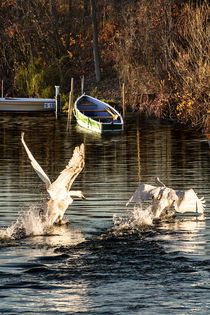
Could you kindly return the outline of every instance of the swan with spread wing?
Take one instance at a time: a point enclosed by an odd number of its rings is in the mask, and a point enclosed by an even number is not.
[[[189,189],[181,191],[182,190],[174,190],[165,186],[158,178],[156,180],[159,186],[158,187],[146,184],[141,184],[127,203],[126,206],[131,202],[138,203],[142,203],[151,200],[151,210],[155,218],[159,218],[164,211],[174,213],[174,210],[179,213],[192,212],[196,212],[200,214],[204,213],[205,202],[203,197],[199,199],[193,189]]]
[[[21,135],[21,140],[24,147],[34,169],[38,175],[46,185],[46,188],[50,196],[50,199],[47,204],[46,217],[48,224],[52,225],[55,223],[62,223],[62,219],[65,212],[68,207],[73,201],[72,197],[79,197],[85,199],[82,191],[75,191],[70,189],[74,181],[79,174],[82,170],[84,166],[84,157],[85,153],[84,144],[82,144],[74,149],[73,155],[66,167],[60,174],[56,180],[52,183],[47,175],[35,159],[28,148],[24,140],[24,132]]]

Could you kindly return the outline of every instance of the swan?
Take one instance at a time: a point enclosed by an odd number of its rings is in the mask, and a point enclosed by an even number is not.
[[[26,144],[24,140],[24,134],[22,131],[21,136],[21,141],[31,162],[32,166],[38,175],[46,185],[46,189],[50,196],[50,200],[48,201],[45,215],[45,219],[50,225],[63,223],[62,219],[65,212],[68,207],[73,201],[72,197],[77,197],[81,198],[86,199],[82,191],[75,191],[70,189],[74,181],[78,175],[82,170],[84,166],[84,143],[74,149],[73,156],[69,161],[66,167],[60,174],[56,180],[52,183],[47,175],[35,159]]]
[[[152,200],[151,206],[151,210],[155,218],[159,218],[161,214],[162,214],[164,210],[174,215],[174,211],[180,213],[191,212],[195,212],[201,214],[204,212],[205,202],[204,197],[199,199],[193,189],[181,190],[175,190],[167,187],[161,182],[159,178],[156,178],[156,181],[159,186],[158,187],[142,183],[131,197],[126,204],[126,206],[131,202],[138,203],[142,203],[146,201]],[[175,210],[171,209],[172,206]]]

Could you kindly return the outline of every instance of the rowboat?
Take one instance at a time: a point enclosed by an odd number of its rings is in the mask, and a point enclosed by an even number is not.
[[[55,111],[56,107],[56,101],[55,99],[51,99],[31,98],[18,98],[7,97],[3,98],[0,98],[0,111],[5,111],[5,112],[9,111],[16,112],[32,112],[39,111],[37,112],[44,111]]]
[[[74,115],[77,121],[80,126],[85,128],[99,133],[113,131],[123,131],[123,119],[119,112],[114,108],[108,104],[102,101],[90,96],[84,94],[79,97],[76,101],[74,105]]]

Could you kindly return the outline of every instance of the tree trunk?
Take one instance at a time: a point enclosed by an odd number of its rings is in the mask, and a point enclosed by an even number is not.
[[[93,46],[94,62],[95,66],[96,82],[100,82],[101,81],[100,64],[99,52],[98,45],[98,34],[97,21],[96,17],[95,2],[94,0],[91,0],[91,10],[92,14],[93,32]]]
[[[51,8],[51,15],[53,31],[54,35],[54,39],[56,51],[56,57],[59,58],[60,56],[59,39],[58,33],[58,29],[57,25],[58,17],[56,6],[55,0],[51,0],[50,2]]]

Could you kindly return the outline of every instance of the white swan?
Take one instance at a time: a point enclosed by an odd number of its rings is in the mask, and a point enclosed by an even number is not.
[[[199,199],[193,189],[189,189],[184,191],[174,190],[165,186],[157,177],[156,181],[161,186],[157,187],[151,185],[143,184],[140,185],[132,196],[127,203],[126,206],[131,202],[140,203],[147,201],[152,200],[151,207],[152,212],[155,218],[159,218],[161,214],[162,214],[164,210],[174,212],[174,210],[170,207],[174,207],[175,211],[180,213],[191,212],[196,212],[200,214],[204,213],[205,202],[203,197]]]
[[[65,212],[68,207],[73,201],[72,197],[79,197],[85,199],[82,191],[76,191],[70,190],[71,186],[78,175],[82,170],[84,166],[84,143],[74,149],[73,155],[65,169],[61,172],[57,179],[52,183],[49,178],[35,159],[28,148],[24,140],[24,132],[21,135],[21,140],[24,147],[31,162],[31,164],[38,175],[46,185],[47,190],[50,196],[50,199],[47,204],[46,216],[45,219],[47,220],[48,224],[52,225],[55,223],[62,223],[62,219]]]

